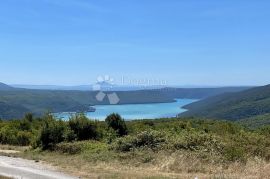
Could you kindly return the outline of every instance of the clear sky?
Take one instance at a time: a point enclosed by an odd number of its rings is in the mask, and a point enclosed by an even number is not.
[[[6,0],[0,2],[0,81],[9,84],[43,84],[74,85],[94,83],[99,75],[109,75],[117,80],[123,76],[129,79],[153,79],[166,80],[168,84],[187,85],[262,85],[270,83],[270,0],[94,0]]]

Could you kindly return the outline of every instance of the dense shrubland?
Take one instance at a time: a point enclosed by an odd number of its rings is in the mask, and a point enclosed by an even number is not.
[[[246,128],[237,123],[222,121],[202,120],[190,118],[161,119],[153,120],[124,121],[118,114],[113,114],[107,117],[105,121],[98,121],[90,120],[82,114],[78,114],[73,116],[67,121],[56,119],[51,115],[47,114],[41,118],[34,118],[30,113],[21,120],[5,121],[0,121],[0,142],[3,144],[26,146],[32,145],[33,150],[37,149],[53,151],[72,155],[90,152],[92,157],[96,155],[96,159],[100,159],[107,155],[111,157],[121,154],[127,155],[132,154],[133,157],[140,157],[136,154],[167,152],[169,153],[182,152],[187,152],[191,154],[195,154],[199,158],[206,161],[227,163],[237,161],[245,163],[250,158],[260,158],[264,160],[270,160],[270,127],[266,126],[262,128],[252,129]],[[151,161],[151,156],[143,161]]]

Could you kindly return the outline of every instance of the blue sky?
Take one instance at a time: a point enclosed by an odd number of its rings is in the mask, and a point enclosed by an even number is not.
[[[153,79],[166,80],[169,84],[178,85],[262,85],[270,83],[270,0],[264,0],[202,0],[101,0],[95,1],[81,0],[9,0],[0,2],[0,81],[10,84],[43,84],[74,85],[94,83],[99,75],[110,75],[118,81],[122,76],[128,79]]]

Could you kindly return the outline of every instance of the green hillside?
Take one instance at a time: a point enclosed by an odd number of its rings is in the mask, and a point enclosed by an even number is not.
[[[104,101],[100,102],[96,100],[96,96],[98,92],[92,91],[84,91],[50,90],[35,90],[15,88],[10,87],[7,85],[2,84],[0,90],[0,117],[6,119],[19,118],[23,116],[26,112],[31,112],[37,115],[43,114],[48,111],[55,112],[78,112],[87,111],[91,105],[104,104],[109,104],[108,98],[105,98]],[[246,89],[245,87],[237,87],[235,88],[216,88],[194,89],[179,89],[173,88],[154,90],[125,91],[116,92],[120,99],[120,104],[132,104],[155,103],[174,102],[175,98],[181,98],[200,99],[219,94],[226,92],[239,91]],[[113,93],[112,91],[107,93]]]
[[[184,107],[190,111],[188,111],[182,114],[182,116],[197,116],[218,119],[237,120],[242,119],[251,118],[256,116],[265,114],[270,113],[270,85],[266,85],[268,86],[258,87],[254,88],[240,92],[232,93],[228,93],[221,95],[216,96],[205,99],[186,106]]]
[[[238,121],[238,123],[252,129],[255,129],[263,126],[267,126],[270,125],[270,113],[267,113],[267,114],[255,116],[245,119],[242,119]]]
[[[24,114],[31,111],[28,110],[28,109],[20,105],[13,104],[9,104],[2,102],[0,102],[0,119],[6,119],[8,117],[19,118]]]

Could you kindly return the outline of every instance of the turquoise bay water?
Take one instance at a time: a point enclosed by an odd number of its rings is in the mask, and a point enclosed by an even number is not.
[[[114,105],[99,105],[93,106],[97,109],[96,110],[95,112],[89,112],[85,114],[91,119],[104,120],[108,115],[112,113],[116,113],[120,114],[123,118],[127,120],[144,119],[152,119],[159,118],[174,117],[178,114],[183,112],[187,110],[184,109],[180,107],[182,107],[193,102],[197,101],[198,100],[190,99],[176,99],[176,102],[170,103],[164,103],[142,104],[136,104]],[[63,119],[68,119],[70,115],[70,113],[57,113],[56,116]]]
[[[194,102],[198,100],[190,99],[176,99],[176,102],[170,103],[162,103],[140,104],[136,104],[114,105],[99,105],[93,106],[97,109],[96,110],[95,112],[90,112],[86,113],[87,117],[91,119],[104,120],[108,115],[112,113],[116,113],[120,114],[123,118],[127,120],[144,119],[152,119],[159,118],[174,117],[178,114],[187,111],[181,107]],[[71,113],[57,113],[56,116],[63,119],[67,119],[70,117]]]

